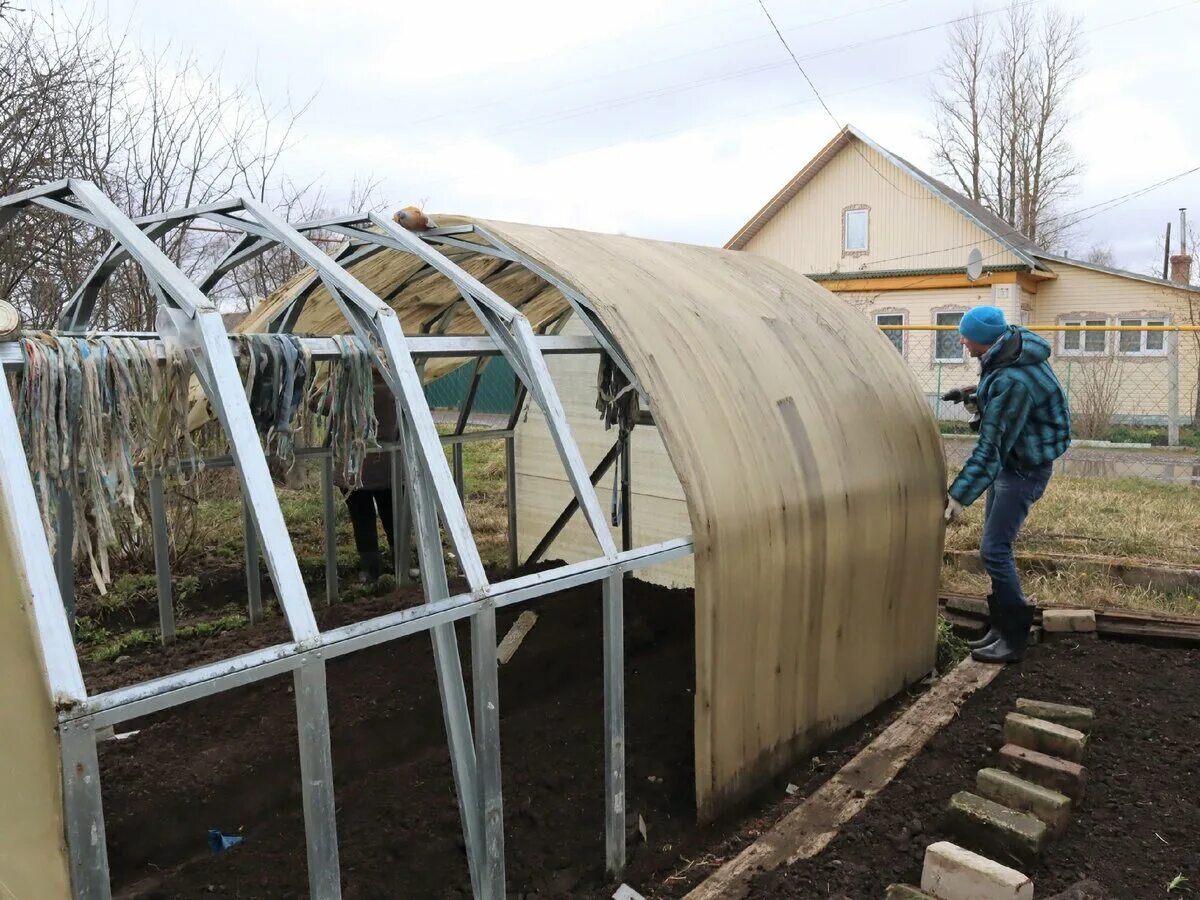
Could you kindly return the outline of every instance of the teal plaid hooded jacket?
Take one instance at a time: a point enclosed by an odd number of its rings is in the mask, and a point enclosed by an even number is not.
[[[1065,453],[1070,443],[1070,417],[1067,400],[1060,384],[1049,363],[1050,345],[1038,335],[1017,326],[1010,326],[1008,333],[981,357],[982,372],[977,391],[981,420],[978,441],[971,455],[949,489],[949,495],[967,507],[990,487],[1002,469],[1022,473],[1054,461]]]

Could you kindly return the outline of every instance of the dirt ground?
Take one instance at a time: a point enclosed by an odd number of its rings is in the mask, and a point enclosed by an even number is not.
[[[286,676],[119,726],[118,732],[138,730],[133,737],[100,745],[109,854],[116,897],[147,898],[308,896],[291,678]],[[346,898],[469,897],[469,882],[428,638],[416,636],[329,662],[328,677],[343,884]],[[603,876],[603,775],[600,588],[595,584],[533,604],[541,617],[510,664],[500,669],[508,885],[513,897],[609,897],[616,887]],[[691,591],[669,591],[633,580],[626,588],[627,830],[629,865],[622,878],[652,896],[679,897],[776,821],[852,756],[911,699],[903,693],[834,738],[743,808],[702,829],[695,825],[692,729],[694,669],[693,597]],[[84,672],[91,692],[131,683],[288,639],[284,622],[276,615],[260,626],[132,653],[120,662],[93,663]],[[317,613],[325,629],[421,602],[416,588],[342,604]],[[236,848],[215,856],[206,849],[206,833],[213,828],[245,838]],[[460,644],[469,687],[467,627],[460,626]],[[508,608],[499,614],[501,635],[520,610]],[[646,839],[638,831],[639,816],[646,824]]]
[[[1158,896],[1178,873],[1200,882],[1200,811],[1193,801],[1200,774],[1194,748],[1200,741],[1200,652],[1115,643],[1067,641],[1044,645],[978,695],[818,859],[757,880],[753,897],[879,897],[891,881],[917,882],[925,846],[943,837],[941,812],[952,792],[971,787],[975,770],[989,762],[1000,742],[1000,723],[1019,695],[1095,705],[1102,723],[1089,752],[1092,779],[1087,802],[1065,837],[1052,845],[1034,878],[1043,897],[1089,874],[1118,897]],[[109,851],[116,897],[152,898],[308,896],[291,677],[282,677],[119,726],[137,735],[100,745]],[[344,896],[348,898],[469,897],[467,870],[428,638],[419,635],[329,662],[329,691]],[[603,775],[600,588],[595,584],[535,603],[541,618],[511,663],[500,670],[508,882],[512,897],[609,897],[614,888],[603,876]],[[892,700],[770,786],[750,806],[708,827],[695,827],[692,747],[693,621],[691,592],[664,590],[633,580],[626,590],[629,869],[623,878],[649,897],[680,897],[816,788],[909,703],[910,693]],[[277,616],[260,625],[88,667],[85,677],[94,692],[287,639],[284,624]],[[421,602],[416,590],[337,605],[318,614],[323,628]],[[206,833],[213,828],[245,838],[239,846],[215,856],[206,849]],[[469,680],[467,628],[459,635]],[[501,634],[520,610],[500,614]],[[636,831],[639,817],[646,823],[648,842]],[[788,781],[800,789],[785,796]]]
[[[101,744],[102,783],[114,891],[121,897],[304,897],[307,883],[292,678],[282,677],[123,725],[118,730],[139,730],[135,737]],[[428,636],[418,635],[329,662],[328,679],[343,886],[346,898],[469,896],[469,883]],[[541,618],[510,664],[501,668],[503,764],[509,889],[544,896],[589,895],[603,886],[604,829],[600,588],[594,584],[536,603]],[[691,592],[669,591],[634,581],[627,586],[628,806],[636,840],[630,842],[632,866],[654,869],[667,835],[686,832],[694,820],[692,742],[693,620]],[[283,623],[275,619],[261,626],[88,669],[91,689],[129,683],[283,638]],[[414,602],[409,595],[370,599],[325,610],[321,617],[325,627]],[[206,833],[213,828],[245,838],[241,845],[215,856],[206,849]],[[638,814],[653,828],[655,851],[637,841]],[[468,628],[458,630],[469,677]],[[507,609],[500,615],[501,634],[520,610]]]
[[[1195,802],[1200,776],[1200,650],[1167,649],[1124,643],[1067,639],[1037,647],[1021,665],[1007,668],[993,684],[969,698],[958,718],[942,730],[916,759],[816,858],[755,880],[754,898],[879,898],[892,882],[919,883],[923,853],[928,844],[951,837],[943,829],[942,813],[952,793],[973,788],[975,771],[992,762],[1001,742],[1001,722],[1021,696],[1094,706],[1099,720],[1086,763],[1091,773],[1086,798],[1063,837],[1050,844],[1039,866],[1030,872],[1038,896],[1047,897],[1087,877],[1101,883],[1114,899],[1167,896],[1167,886],[1179,873],[1189,879],[1169,896],[1191,896],[1200,880],[1200,806]]]

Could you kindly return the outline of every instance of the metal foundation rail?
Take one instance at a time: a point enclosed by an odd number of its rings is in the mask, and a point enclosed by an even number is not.
[[[43,207],[108,232],[114,241],[92,272],[74,292],[59,323],[66,334],[92,332],[92,312],[105,283],[123,263],[138,266],[171,320],[231,449],[231,456],[212,462],[237,470],[245,508],[248,607],[253,622],[262,618],[259,553],[264,557],[292,641],[121,689],[87,695],[70,627],[73,569],[69,509],[64,509],[54,549],[46,539],[6,378],[0,378],[0,499],[16,529],[16,552],[32,597],[31,609],[51,697],[54,702],[63,774],[63,818],[74,897],[104,900],[111,896],[96,731],[106,726],[291,671],[294,677],[310,896],[327,900],[341,895],[325,664],[329,659],[422,631],[430,634],[474,896],[502,900],[506,896],[495,609],[598,580],[603,583],[606,864],[614,874],[625,864],[623,573],[692,553],[689,537],[632,549],[628,504],[628,441],[623,449],[624,549],[618,551],[546,364],[545,353],[605,353],[642,392],[635,373],[588,300],[548,270],[474,225],[410,233],[375,213],[292,224],[283,221],[256,199],[234,200],[130,220],[91,183],[68,179],[0,199],[0,228],[10,227],[24,209]],[[208,296],[231,271],[274,247],[285,247],[311,269],[268,326],[272,332],[293,330],[308,297],[323,286],[375,362],[396,401],[401,443],[391,449],[396,534],[412,536],[419,554],[425,605],[321,632],[291,543],[221,315]],[[541,406],[578,507],[599,545],[596,558],[546,572],[489,584],[463,505],[462,443],[481,439],[504,439],[508,476],[510,560],[516,563],[515,423],[527,396]],[[423,392],[423,361],[432,356],[476,358],[476,377],[488,358],[502,354],[517,374],[519,390],[508,427],[485,435],[466,432],[469,400],[452,435],[439,435]],[[346,267],[384,251],[410,254],[420,260],[420,272],[437,273],[450,281],[460,296],[416,335],[404,335],[395,312]],[[449,257],[465,250],[520,265],[562,293],[564,309],[535,331],[526,317]],[[204,218],[241,237],[199,283],[193,283],[163,253],[157,244],[174,229]],[[163,484],[159,478],[149,480],[164,642],[174,633]],[[337,592],[331,454],[310,449],[300,453],[322,459],[327,603]],[[470,621],[473,697],[468,701],[454,624]],[[460,301],[479,321],[480,336],[445,335]],[[443,545],[445,532],[469,588],[450,596]],[[335,233],[347,239],[331,257],[307,239],[312,232]],[[568,316],[577,316],[589,329],[584,338],[558,335]],[[22,365],[20,347],[0,345],[0,366]],[[305,339],[317,358],[334,352],[331,338]],[[397,572],[407,572],[409,538],[396,541]],[[443,453],[443,443],[453,445],[453,467]]]

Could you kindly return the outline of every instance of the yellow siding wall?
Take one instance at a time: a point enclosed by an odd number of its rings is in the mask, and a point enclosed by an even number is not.
[[[990,267],[1017,263],[1018,259],[969,220],[874,150],[852,139],[854,145],[844,148],[817,173],[810,182],[751,239],[744,249],[775,259],[805,274],[866,269],[880,270],[964,267],[970,246],[978,246]],[[868,249],[865,255],[843,256],[842,222],[844,208],[862,205],[870,207]]]
[[[518,547],[521,561],[527,557],[572,497],[573,493],[541,412],[535,403],[529,403],[516,432]],[[633,431],[632,466],[634,546],[641,546],[693,533],[682,489],[656,428],[638,425]],[[616,440],[616,430],[606,431],[595,407],[597,366],[596,355],[548,356],[547,361],[574,436],[590,473]],[[573,562],[600,556],[599,545],[578,511],[543,558]],[[636,573],[639,579],[674,587],[694,587],[693,559],[688,557]],[[610,512],[615,470],[610,470],[596,488],[606,515]],[[581,335],[588,334],[585,326],[574,318],[563,333]],[[621,539],[620,527],[610,529],[619,548]]]
[[[1050,265],[1059,278],[1040,284],[1036,301],[1036,320],[1038,324],[1057,324],[1065,317],[1083,314],[1107,318],[1113,326],[1123,317],[1166,316],[1171,324],[1190,325],[1188,302],[1189,296],[1200,312],[1200,296],[1181,290],[1053,261]],[[1118,383],[1116,415],[1136,417],[1165,417],[1168,412],[1169,361],[1163,357],[1132,357],[1117,353],[1117,335],[1113,333],[1108,336],[1108,356],[1101,358],[1101,364],[1111,369],[1103,379],[1096,376],[1097,357],[1072,357],[1061,355],[1061,337],[1054,334],[1055,368],[1064,383],[1070,373],[1072,399],[1078,407],[1082,403],[1089,384]],[[1179,335],[1179,409],[1184,419],[1190,418],[1197,388],[1197,344],[1193,335]]]

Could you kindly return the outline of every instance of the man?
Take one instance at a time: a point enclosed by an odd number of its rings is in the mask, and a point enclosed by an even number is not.
[[[1019,660],[1023,656],[1033,615],[1031,606],[1025,601],[1013,555],[1012,545],[1033,503],[1042,496],[1051,477],[1054,461],[1066,452],[1070,442],[1070,419],[1066,397],[1048,362],[1051,347],[1045,340],[1025,329],[1007,324],[1003,312],[997,307],[977,307],[965,313],[959,326],[960,340],[972,358],[980,359],[981,375],[976,393],[980,417],[978,441],[968,461],[950,486],[945,511],[946,522],[953,524],[980,495],[987,493],[980,555],[993,584],[988,600],[990,629],[984,638],[970,643],[975,660],[1000,663]]]
[[[377,525],[382,524],[389,545],[387,560],[391,560],[394,550],[393,501],[390,453],[369,450],[363,461],[360,482],[357,487],[351,487],[340,468],[335,472],[334,481],[343,493],[352,528],[358,558],[358,581],[372,584],[390,567],[380,550]],[[377,423],[377,441],[382,444],[397,444],[400,438],[394,397],[376,369],[373,373],[373,407]],[[420,577],[414,553],[410,560],[410,577]],[[322,414],[327,415],[332,397],[326,396]]]

